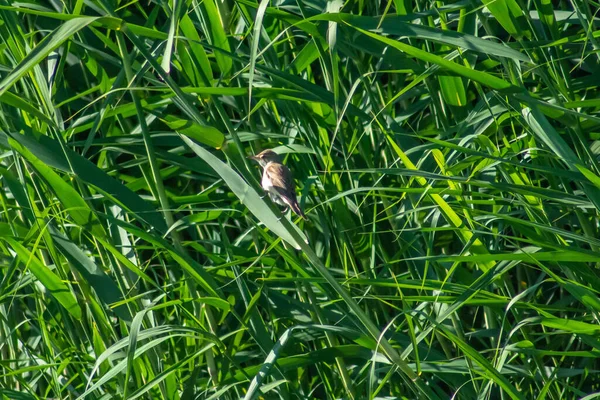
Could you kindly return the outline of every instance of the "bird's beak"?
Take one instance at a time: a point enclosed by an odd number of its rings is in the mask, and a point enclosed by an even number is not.
[[[246,158],[250,159],[255,160],[255,161],[259,159],[257,156],[256,156],[251,155]]]

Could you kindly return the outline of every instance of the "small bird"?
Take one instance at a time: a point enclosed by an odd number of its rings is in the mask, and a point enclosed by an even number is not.
[[[300,208],[296,197],[295,186],[291,171],[284,165],[280,162],[280,158],[278,154],[268,148],[255,156],[248,157],[258,162],[263,169],[263,174],[261,184],[263,188],[269,195],[272,201],[276,203],[290,208],[292,211],[306,220],[306,216]]]

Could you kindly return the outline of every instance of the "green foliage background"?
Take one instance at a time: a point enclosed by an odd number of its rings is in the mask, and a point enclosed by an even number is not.
[[[3,399],[163,398],[174,399],[373,399],[377,398],[548,399],[592,398],[599,388],[600,322],[599,230],[600,34],[597,2],[534,0],[384,1],[206,0],[132,1],[86,0],[15,2],[0,0],[0,367],[0,393]],[[280,211],[261,195],[258,168],[245,158],[265,148],[277,148],[296,176],[299,198],[310,220],[280,218]]]

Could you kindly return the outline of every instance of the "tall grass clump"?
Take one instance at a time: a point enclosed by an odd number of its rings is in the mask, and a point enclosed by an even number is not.
[[[202,0],[136,1],[80,0],[21,2],[0,0],[0,396],[4,399],[392,399],[592,399],[600,389],[600,257],[599,218],[600,196],[600,23],[597,2],[533,0],[387,1]],[[309,221],[285,215],[262,194],[259,169],[246,157],[269,147],[277,150],[295,175],[298,196]]]

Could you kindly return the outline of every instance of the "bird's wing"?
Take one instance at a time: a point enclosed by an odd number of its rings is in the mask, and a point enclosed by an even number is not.
[[[291,171],[285,166],[283,164],[270,162],[265,168],[264,172],[271,181],[272,187],[279,195],[281,199],[288,206],[298,215],[306,220],[307,218],[301,209],[296,198],[295,185]]]
[[[294,200],[296,198],[295,191],[295,186],[291,171],[285,166],[283,164],[270,162],[265,168],[265,173],[271,181],[274,188],[279,194],[280,196]]]

